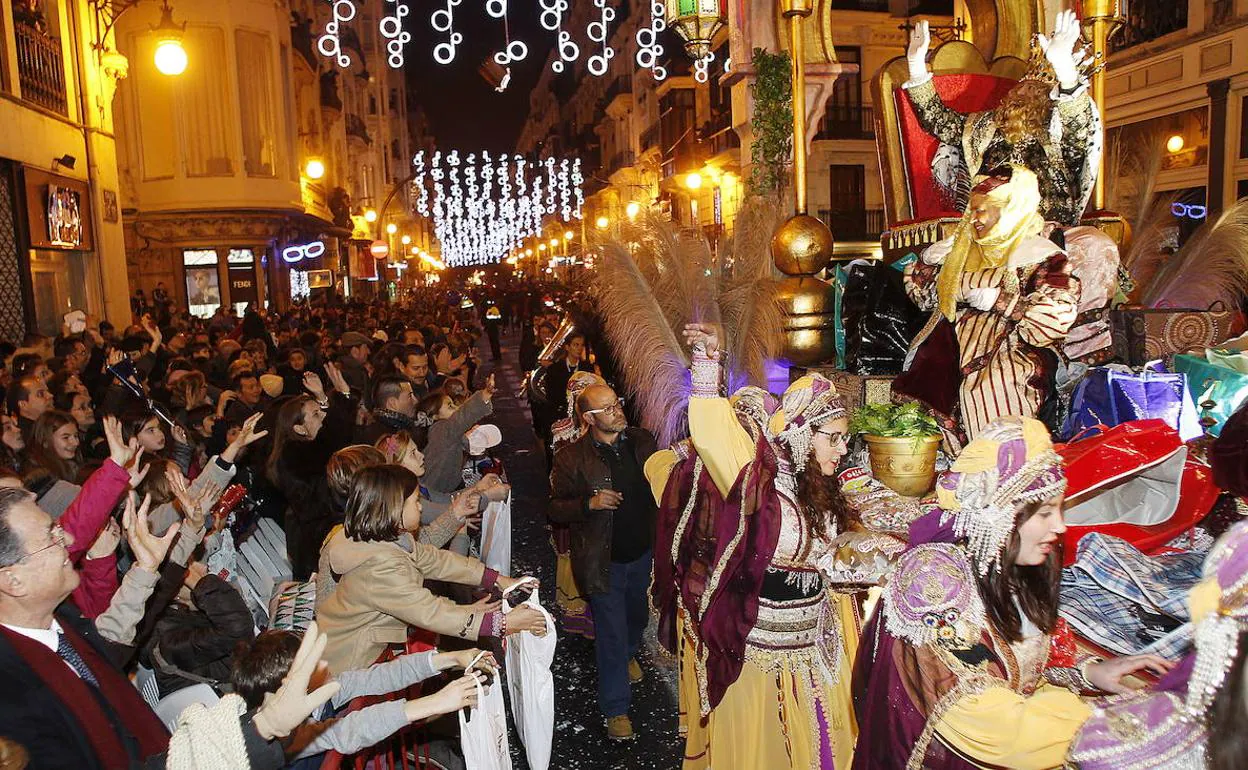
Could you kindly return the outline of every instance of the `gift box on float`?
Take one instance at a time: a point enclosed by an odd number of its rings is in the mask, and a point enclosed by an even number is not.
[[[1210,435],[1217,437],[1228,419],[1248,400],[1248,353],[1207,350],[1204,356],[1176,355],[1174,361],[1175,370],[1186,374],[1190,393],[1200,414],[1201,424]]]
[[[1127,423],[1054,447],[1062,458],[1067,477],[1065,512],[1067,531],[1064,538],[1066,567],[1073,563],[1080,538],[1092,531],[1127,540],[1143,553],[1151,554],[1201,521],[1213,507],[1219,493],[1209,466],[1190,456],[1177,431],[1160,420],[1144,420]]]
[[[1243,315],[1237,311],[1218,309],[1205,310],[1158,308],[1115,309],[1111,314],[1115,357],[1131,366],[1143,366],[1149,361],[1214,347],[1243,329]]]

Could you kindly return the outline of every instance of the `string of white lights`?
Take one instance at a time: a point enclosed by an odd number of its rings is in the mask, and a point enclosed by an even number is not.
[[[458,47],[463,41],[462,33],[454,31],[454,8],[461,4],[463,0],[445,0],[445,7],[437,9],[431,14],[430,23],[434,30],[449,35],[446,40],[435,45],[433,51],[434,61],[444,65],[450,64],[456,58]]]
[[[339,67],[345,68],[350,66],[352,60],[347,52],[342,49],[340,36],[343,30],[342,25],[354,19],[357,12],[357,8],[352,0],[334,0],[331,13],[331,18],[326,24],[323,35],[318,39],[317,46],[320,53],[326,57],[334,59]]]
[[[587,67],[590,73],[595,76],[601,76],[606,73],[611,59],[615,57],[615,51],[608,43],[610,22],[616,18],[616,12],[614,8],[606,4],[606,0],[594,0],[594,4],[600,11],[599,19],[588,23],[586,35],[589,39],[602,45],[601,53],[597,53],[590,56],[587,61]]]
[[[661,0],[653,0],[650,4],[650,25],[639,29],[636,34],[636,40],[638,47],[635,59],[639,67],[650,70],[655,81],[660,82],[666,79],[667,71],[661,62],[665,49],[661,42],[660,36],[666,28],[665,13],[665,3]]]
[[[547,159],[533,165],[520,155],[494,157],[486,152],[461,157],[457,151],[435,151],[430,158],[423,150],[413,158],[413,187],[411,198],[416,201],[417,212],[432,219],[434,236],[441,247],[441,260],[452,267],[499,262],[528,238],[542,234],[544,219],[557,216],[565,223],[582,216],[583,191],[579,188],[583,180],[579,159]]]
[[[379,31],[386,43],[388,65],[393,69],[401,69],[404,65],[404,48],[412,39],[411,33],[404,30],[402,26],[402,19],[409,15],[410,10],[408,5],[397,0],[385,0],[385,7],[393,7],[394,15],[383,15],[379,24]]]

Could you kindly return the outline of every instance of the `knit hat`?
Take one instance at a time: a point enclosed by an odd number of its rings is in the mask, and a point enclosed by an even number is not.
[[[830,420],[845,416],[846,410],[833,382],[820,374],[812,374],[800,378],[787,389],[781,399],[781,407],[772,414],[768,426],[769,432],[788,446],[795,473],[800,473],[804,470],[813,440],[814,428]]]
[[[280,397],[284,389],[284,381],[282,377],[272,374],[263,374],[259,376],[259,380],[262,390],[271,398],[276,398]]]
[[[947,518],[952,515],[954,532],[965,539],[981,575],[986,574],[1002,555],[1014,530],[1017,509],[1023,505],[1048,499],[1066,488],[1066,480],[1060,458],[1054,450],[1046,426],[1035,419],[1007,416],[993,421],[963,451],[937,484],[937,501]]]

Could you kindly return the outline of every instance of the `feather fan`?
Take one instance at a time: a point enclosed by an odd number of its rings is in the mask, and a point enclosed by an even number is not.
[[[689,394],[689,361],[681,340],[670,325],[651,283],[639,264],[621,243],[611,242],[603,245],[599,252],[599,310],[616,359],[619,363],[626,395],[636,406],[644,426],[655,434],[660,446],[667,446],[687,436],[687,406]]]
[[[1150,307],[1161,307],[1206,309],[1220,303],[1227,309],[1238,309],[1248,294],[1248,198],[1234,203],[1214,222],[1206,222],[1159,271],[1143,296],[1143,304]]]

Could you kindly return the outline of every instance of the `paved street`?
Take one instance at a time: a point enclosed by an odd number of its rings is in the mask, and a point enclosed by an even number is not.
[[[632,719],[638,738],[625,744],[607,740],[604,722],[596,704],[596,674],[592,641],[561,633],[553,670],[556,698],[555,733],[551,768],[562,770],[673,770],[679,766],[682,744],[677,735],[675,660],[655,644],[652,622],[640,660],[647,678],[634,688]],[[515,338],[505,338],[503,367],[496,370],[499,391],[494,418],[502,430],[504,442],[499,449],[509,471],[514,490],[513,521],[513,575],[536,574],[542,582],[541,595],[544,606],[554,608],[554,559],[544,518],[548,490],[547,469],[533,434],[526,402],[515,397],[523,375],[518,369]],[[513,730],[512,741],[515,768],[527,768]]]

